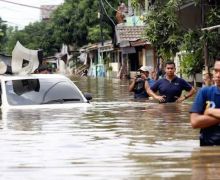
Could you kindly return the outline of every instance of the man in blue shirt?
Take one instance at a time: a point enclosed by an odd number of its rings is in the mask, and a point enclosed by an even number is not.
[[[205,87],[201,88],[195,98],[194,102],[190,111],[190,118],[191,124],[193,128],[201,128],[200,135],[200,145],[203,146],[207,146],[220,145],[220,58],[216,58],[214,69],[213,79],[215,83],[215,85]]]
[[[146,91],[146,86],[145,88],[146,81],[150,87],[151,86],[153,85],[155,81],[153,79],[149,78],[149,74],[150,68],[149,66],[143,66],[138,70],[140,73],[140,74],[135,76],[132,82],[129,87],[129,92],[134,92],[134,98],[137,99],[148,98],[149,96]]]
[[[176,76],[175,73],[176,68],[175,67],[175,63],[171,61],[170,61],[165,64],[165,77],[155,82],[153,86],[147,88],[147,93],[155,99],[157,99],[160,103],[175,102],[181,102],[190,97],[195,93],[195,89],[188,83],[183,79]],[[188,94],[182,95],[182,92],[183,90],[188,91]],[[156,94],[157,90],[159,93],[159,95]]]

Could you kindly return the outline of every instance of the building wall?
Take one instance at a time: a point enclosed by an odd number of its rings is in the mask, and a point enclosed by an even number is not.
[[[202,23],[201,14],[201,10],[200,6],[197,6],[191,5],[183,9],[179,9],[181,10],[178,12],[180,22],[183,28],[190,29],[188,28],[192,29],[195,29],[199,27],[201,27],[201,21]]]
[[[136,74],[137,71],[139,67],[143,65],[146,66],[151,66],[153,71],[153,68],[154,70],[156,66],[155,53],[153,48],[149,46],[143,47],[145,46],[138,47],[139,50],[136,52],[138,58],[139,59],[135,60],[139,62],[135,65],[137,66],[138,63],[138,67],[134,68],[134,67],[129,68],[132,70],[129,73],[131,78],[133,78]],[[134,65],[130,62],[133,60],[129,59],[130,66]],[[135,56],[134,54],[133,57]],[[131,58],[131,55],[130,56]]]

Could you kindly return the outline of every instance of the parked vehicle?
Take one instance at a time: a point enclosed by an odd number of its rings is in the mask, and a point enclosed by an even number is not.
[[[26,75],[0,75],[1,87],[1,107],[9,109],[25,109],[30,108],[28,109],[43,108],[57,108],[61,109],[65,108],[84,107],[88,107],[92,105],[88,102],[93,98],[88,94],[84,96],[77,86],[68,78],[62,75],[56,74],[30,74]]]

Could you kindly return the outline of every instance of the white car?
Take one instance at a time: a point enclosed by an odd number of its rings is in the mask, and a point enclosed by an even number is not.
[[[92,105],[88,102],[93,98],[89,94],[83,95],[76,85],[68,78],[62,75],[56,74],[31,74],[22,76],[10,75],[0,75],[1,85],[1,105],[2,109],[24,109],[47,108],[57,108],[61,109],[65,108],[82,107],[88,107]]]

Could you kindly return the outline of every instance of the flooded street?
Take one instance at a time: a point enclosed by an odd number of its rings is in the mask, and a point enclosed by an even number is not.
[[[106,79],[89,79],[85,78],[80,80],[74,79],[74,81],[83,92],[89,92],[93,94],[92,107],[83,109],[77,109],[33,110],[16,110],[7,112],[2,110],[0,125],[0,142],[1,146],[0,150],[1,154],[0,159],[0,179],[11,180],[37,180],[41,179],[54,180],[86,179],[90,180],[123,179],[173,179],[182,180],[191,179],[195,180],[202,179],[218,179],[220,175],[220,147],[199,147],[198,135],[200,131],[192,129],[189,123],[189,110],[191,106],[191,102],[187,101],[181,104],[161,104],[151,101],[139,102],[133,100],[133,95],[128,92],[128,80]]]

